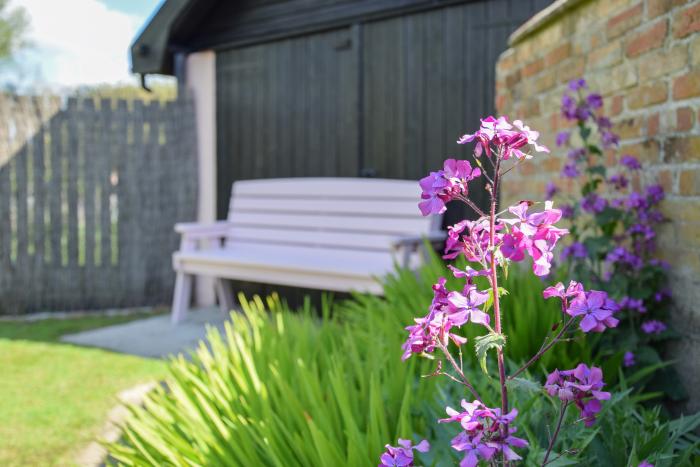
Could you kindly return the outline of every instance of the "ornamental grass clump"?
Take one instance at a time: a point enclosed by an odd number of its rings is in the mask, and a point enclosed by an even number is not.
[[[506,464],[523,459],[520,452],[530,444],[518,434],[518,409],[510,406],[509,384],[558,343],[571,337],[576,331],[601,333],[618,325],[619,305],[602,290],[585,290],[583,283],[572,281],[566,288],[561,282],[543,290],[543,298],[557,298],[562,302],[559,322],[553,326],[539,348],[523,365],[511,372],[506,369],[507,338],[502,324],[519,310],[503,308],[501,297],[508,293],[498,282],[507,276],[510,263],[530,261],[534,276],[547,277],[551,272],[555,246],[569,231],[556,225],[562,219],[562,211],[553,207],[552,201],[538,202],[526,200],[499,211],[497,204],[499,187],[512,168],[550,150],[537,142],[539,134],[517,119],[511,124],[505,117],[482,119],[480,129],[459,139],[458,144],[475,143],[471,161],[447,159],[442,170],[431,173],[420,181],[422,192],[419,208],[424,215],[437,214],[446,211],[446,203],[455,200],[465,203],[476,213],[477,219],[463,221],[449,228],[445,258],[464,258],[468,263],[464,268],[450,267],[451,274],[462,281],[462,287],[452,291],[446,287],[447,279],[441,277],[433,287],[433,299],[426,314],[407,327],[408,337],[403,346],[403,361],[417,355],[437,360],[431,376],[443,376],[462,387],[468,398],[461,401],[462,412],[447,406],[448,417],[438,422],[459,424],[460,432],[451,440],[451,447],[462,455],[461,467],[475,466],[480,462]],[[545,466],[549,462],[568,407],[572,404],[579,409],[582,428],[593,426],[604,401],[612,396],[606,390],[601,369],[581,363],[572,369],[554,369],[540,394],[560,400],[559,413],[540,464]],[[473,379],[465,369],[463,354],[468,341],[462,329],[467,326],[483,331],[474,340],[475,357],[487,376],[489,354],[495,353],[497,376],[494,386],[500,395],[500,406],[487,407]],[[470,198],[470,182],[481,177],[485,179],[485,188],[490,198],[488,209],[483,212]],[[395,465],[414,465],[412,456],[409,462]]]
[[[659,207],[665,196],[664,189],[654,180],[653,171],[644,168],[637,158],[629,154],[619,155],[618,137],[612,130],[611,120],[603,114],[603,99],[598,93],[588,91],[586,80],[578,79],[570,83],[562,98],[561,115],[572,124],[572,128],[557,133],[556,144],[567,153],[567,162],[561,173],[570,189],[564,193],[551,181],[546,187],[547,198],[552,199],[555,195],[565,203],[560,208],[569,222],[570,243],[562,249],[560,269],[595,288],[605,291],[617,302],[619,310],[615,318],[619,323],[614,331],[594,342],[597,358],[611,361],[610,367],[622,366],[628,373],[648,365],[660,364],[661,344],[676,336],[666,323],[672,303],[668,275],[668,264],[656,258],[658,228],[666,220]],[[673,399],[681,399],[686,395],[677,376],[669,366],[655,373],[652,386]],[[612,167],[606,167],[604,161],[613,161]]]

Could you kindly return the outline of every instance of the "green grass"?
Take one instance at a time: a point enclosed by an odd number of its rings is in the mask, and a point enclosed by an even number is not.
[[[29,466],[72,465],[76,454],[92,440],[104,424],[107,412],[117,403],[116,396],[120,391],[142,382],[161,379],[165,373],[165,362],[123,355],[96,349],[63,344],[57,341],[61,335],[129,321],[139,315],[106,317],[87,317],[64,320],[47,320],[35,322],[0,322],[0,396],[0,466]]]

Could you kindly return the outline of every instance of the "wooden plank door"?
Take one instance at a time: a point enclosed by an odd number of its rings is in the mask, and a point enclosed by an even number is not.
[[[350,27],[326,32],[219,52],[217,56],[217,182],[218,215],[225,218],[231,184],[234,180],[281,177],[314,176],[356,176],[358,169],[358,118],[357,53],[353,45]]]

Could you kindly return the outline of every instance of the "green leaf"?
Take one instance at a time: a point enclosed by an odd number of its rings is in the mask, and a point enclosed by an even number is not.
[[[486,363],[486,359],[488,351],[494,349],[502,349],[506,342],[506,336],[492,332],[486,335],[475,338],[475,349],[477,358],[484,373],[488,374]]]

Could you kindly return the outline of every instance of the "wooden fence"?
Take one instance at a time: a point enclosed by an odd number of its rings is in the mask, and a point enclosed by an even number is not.
[[[69,99],[63,108],[55,98],[5,98],[0,101],[0,308],[0,314],[14,314],[42,310],[94,309],[169,303],[174,280],[169,257],[178,244],[172,229],[175,222],[194,219],[196,204],[196,150],[192,102],[181,100],[167,103],[132,101],[101,101]]]

